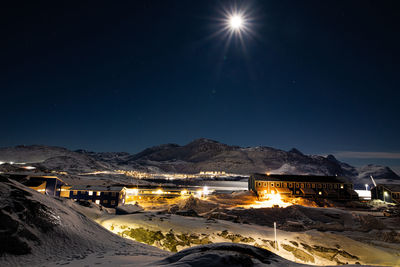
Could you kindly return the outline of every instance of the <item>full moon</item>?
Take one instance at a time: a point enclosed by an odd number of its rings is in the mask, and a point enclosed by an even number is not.
[[[243,24],[243,20],[241,16],[235,15],[231,17],[230,18],[229,23],[230,21],[230,26],[233,30],[237,30],[240,29]]]

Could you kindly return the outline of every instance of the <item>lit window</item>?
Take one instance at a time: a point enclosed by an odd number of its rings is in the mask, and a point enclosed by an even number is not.
[[[95,202],[96,204],[100,204],[100,200],[96,200]]]
[[[116,192],[113,192],[111,193],[114,198],[116,196]]]
[[[323,192],[319,191],[319,195],[322,195],[322,193]]]
[[[344,187],[343,183],[342,185],[341,183],[340,188],[343,189]]]
[[[99,196],[101,195],[101,192],[96,192],[96,195]]]
[[[315,188],[317,186],[314,184],[312,184],[312,188]]]
[[[108,200],[103,200],[103,203],[106,204],[108,203]]]
[[[88,191],[88,195],[91,196],[93,195],[93,191]]]
[[[73,195],[77,195],[78,192],[75,190],[73,191]]]

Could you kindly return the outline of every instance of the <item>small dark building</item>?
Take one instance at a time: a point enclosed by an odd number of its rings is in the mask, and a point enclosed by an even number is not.
[[[63,187],[66,186],[66,183],[56,176],[33,176],[21,174],[9,174],[6,176],[21,183],[26,186],[43,194],[53,196],[60,196]]]
[[[77,201],[87,201],[96,203],[105,207],[115,208],[119,205],[125,204],[126,192],[126,188],[121,186],[89,186],[91,185],[84,186],[81,185],[77,186],[71,186],[69,189],[69,198],[73,199]]]
[[[378,185],[372,188],[371,191],[371,199],[376,199],[381,200],[386,202],[400,204],[400,184],[378,184]]]
[[[270,194],[279,194],[284,197],[324,198],[327,198],[335,200],[353,200],[358,199],[358,194],[353,189],[353,184],[349,182],[345,177],[333,176],[296,175],[266,174],[253,174],[249,177],[248,184],[248,189],[256,193],[258,197],[263,198]]]
[[[66,183],[56,176],[28,176],[28,180],[23,184],[40,192],[41,193],[52,196],[56,196],[60,197],[62,187],[67,184]]]

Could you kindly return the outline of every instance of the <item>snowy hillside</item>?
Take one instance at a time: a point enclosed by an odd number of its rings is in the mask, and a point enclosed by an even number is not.
[[[155,248],[138,243],[123,239],[106,230],[81,213],[82,208],[70,200],[62,199],[56,199],[43,195],[7,178],[0,176],[0,241],[0,266],[29,266],[42,264],[55,261],[67,263],[75,260],[84,258],[88,255],[95,253],[99,256],[109,252],[124,252],[128,255],[135,256],[139,255],[144,256],[162,257],[168,254]]]

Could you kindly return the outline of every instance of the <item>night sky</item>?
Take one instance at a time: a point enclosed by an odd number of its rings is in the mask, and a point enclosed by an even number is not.
[[[0,7],[0,63],[1,115],[0,146],[39,144],[63,146],[72,149],[82,148],[97,151],[125,151],[134,153],[150,146],[166,143],[185,144],[196,138],[205,137],[233,145],[248,146],[264,145],[287,150],[295,147],[306,153],[321,154],[335,153],[340,158],[355,165],[367,162],[386,164],[396,169],[400,164],[399,118],[400,80],[400,1],[186,1],[147,1],[10,1]],[[250,32],[243,33],[243,43],[235,36],[229,41],[224,33],[217,34],[222,28],[223,11],[232,8],[234,2],[238,8],[247,10],[247,20]]]

